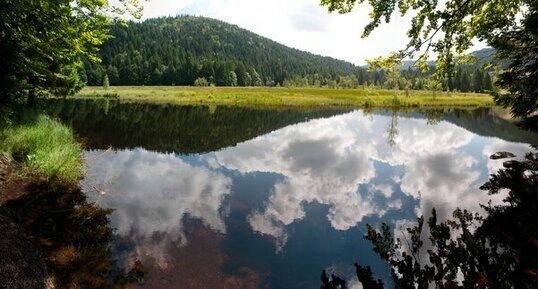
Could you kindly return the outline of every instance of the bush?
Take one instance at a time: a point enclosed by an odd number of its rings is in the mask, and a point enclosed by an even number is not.
[[[98,96],[105,98],[119,99],[120,95],[119,97],[119,94],[115,93],[106,93]]]
[[[205,87],[205,86],[209,86],[209,82],[205,79],[207,78],[202,77],[201,78],[197,78],[194,82],[194,86]]]

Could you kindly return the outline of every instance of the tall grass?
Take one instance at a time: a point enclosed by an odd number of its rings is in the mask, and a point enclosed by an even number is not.
[[[77,95],[78,97],[89,98],[101,97],[105,93],[111,94],[123,101],[179,104],[180,105],[194,105],[199,104],[208,105],[230,105],[252,107],[317,107],[321,108],[330,107],[435,107],[469,107],[494,106],[493,98],[488,94],[446,92],[440,93],[434,98],[432,91],[410,91],[408,96],[402,91],[398,91],[373,88],[345,89],[313,88],[288,88],[282,87],[278,88],[256,87],[182,87],[160,86],[122,86],[120,87],[111,87],[106,91],[101,87],[86,87]]]
[[[24,168],[45,175],[50,178],[59,178],[66,181],[75,182],[81,176],[82,170],[81,154],[82,150],[81,145],[77,143],[74,139],[72,130],[59,122],[45,115],[39,115],[34,121],[27,121],[20,124],[9,126],[0,131],[0,152],[11,156],[22,163]]]

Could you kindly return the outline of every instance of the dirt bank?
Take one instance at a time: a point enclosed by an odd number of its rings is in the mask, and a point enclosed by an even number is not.
[[[30,240],[23,228],[9,217],[9,212],[2,206],[6,201],[16,197],[22,190],[12,191],[10,188],[20,184],[13,183],[13,176],[17,169],[17,165],[6,157],[0,156],[0,259],[0,280],[1,288],[12,289],[29,289],[54,288],[52,280],[46,263],[41,252]]]

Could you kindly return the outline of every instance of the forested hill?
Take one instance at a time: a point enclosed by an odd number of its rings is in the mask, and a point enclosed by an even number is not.
[[[111,32],[113,37],[105,42],[100,52],[103,62],[99,64],[85,63],[85,73],[88,85],[102,85],[106,74],[111,85],[193,85],[198,78],[198,85],[205,85],[205,81],[220,86],[250,86],[283,84],[285,79],[310,78],[311,82],[327,82],[336,79],[340,76],[363,73],[365,70],[347,62],[328,57],[316,55],[288,47],[234,25],[210,18],[189,16],[180,16],[152,19],[142,22],[129,22],[127,26],[118,23],[112,27]]]
[[[496,64],[504,64],[507,62],[504,60],[499,60],[495,58],[495,49],[487,47],[489,48],[485,48],[471,52],[470,55],[476,58],[476,62],[471,64],[467,64],[457,67],[458,70],[462,68],[467,69],[479,69],[485,64],[493,63]],[[416,62],[416,60],[404,60],[402,63],[402,70],[410,69]],[[429,60],[428,63],[429,66],[433,67],[436,65],[435,60]]]

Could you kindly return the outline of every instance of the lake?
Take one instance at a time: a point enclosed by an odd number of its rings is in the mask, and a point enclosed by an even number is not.
[[[87,148],[84,157],[88,169],[81,185],[88,198],[103,207],[114,209],[110,221],[115,230],[112,253],[124,267],[140,259],[148,273],[148,280],[139,288],[319,288],[321,269],[349,278],[353,287],[354,262],[372,266],[375,276],[390,284],[390,269],[374,253],[370,244],[362,238],[367,223],[377,226],[384,222],[392,225],[397,231],[436,208],[439,216],[446,219],[458,207],[476,211],[492,197],[477,188],[501,167],[503,160],[493,160],[488,157],[496,151],[509,151],[521,157],[538,143],[538,135],[521,130],[489,109],[404,111],[382,110],[262,110],[232,107],[180,106],[132,103],[103,100],[52,100],[46,104],[48,112],[71,126]],[[499,202],[503,196],[494,196],[493,202]]]

